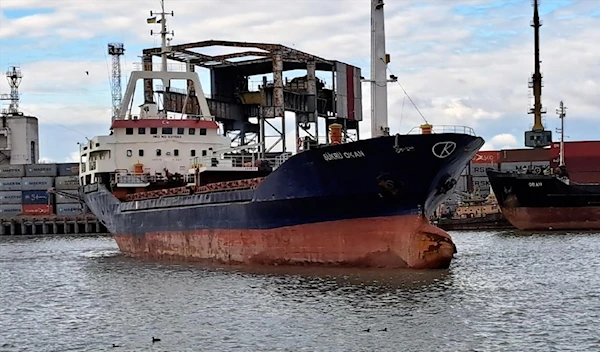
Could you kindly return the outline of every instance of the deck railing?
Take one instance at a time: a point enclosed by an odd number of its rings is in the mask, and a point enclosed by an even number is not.
[[[292,153],[286,152],[273,157],[259,158],[257,154],[241,154],[225,155],[212,157],[208,156],[196,157],[190,159],[191,168],[202,167],[211,168],[209,167],[230,168],[234,169],[245,168],[253,168],[262,166],[266,164],[275,169],[281,165],[292,156]]]
[[[476,136],[475,132],[471,127],[458,125],[431,125],[431,133],[436,134],[448,133],[461,134],[468,134],[466,135]],[[416,126],[411,129],[407,134],[424,134],[420,126]]]
[[[115,172],[115,179],[116,183],[123,184],[143,184],[148,183],[163,182],[168,180],[168,178],[162,174],[155,174],[153,175],[148,173],[142,174],[138,174],[122,170],[120,170]],[[194,182],[194,175],[187,174],[185,175],[180,175],[181,178],[188,183]]]

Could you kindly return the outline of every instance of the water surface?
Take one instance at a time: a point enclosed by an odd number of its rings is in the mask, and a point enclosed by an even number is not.
[[[112,239],[106,237],[94,238],[55,237],[33,238],[0,238],[0,351],[388,351],[600,351],[600,244],[600,234],[516,234],[508,232],[466,232],[452,234],[459,251],[449,270],[427,271],[397,270],[345,270],[298,268],[275,268],[209,267],[201,265],[169,262],[155,263],[123,257]],[[162,341],[152,344],[152,336],[159,337]]]

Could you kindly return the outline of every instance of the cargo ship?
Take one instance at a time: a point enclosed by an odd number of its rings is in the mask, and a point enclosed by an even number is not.
[[[514,170],[501,172],[490,169],[486,170],[491,186],[497,198],[503,214],[512,225],[521,230],[600,230],[600,183],[574,182],[568,172],[569,161],[565,159],[564,120],[566,116],[566,108],[561,100],[557,113],[561,121],[561,138],[559,146],[558,168],[541,168],[524,165]],[[541,104],[541,80],[539,50],[539,29],[540,25],[537,0],[535,0],[533,22],[535,41],[535,71],[532,78],[531,86],[534,92],[535,103],[531,111],[535,116],[533,130],[525,132],[525,145],[531,147],[540,154],[545,154],[554,147],[550,131],[545,131],[541,123],[541,116],[544,111]],[[597,149],[591,148],[588,153],[597,153]],[[591,167],[598,167],[598,163],[591,163]]]
[[[166,46],[166,24],[164,6],[161,15],[161,71],[151,71],[152,63],[144,65],[145,70],[132,72],[119,110],[113,119],[110,135],[96,136],[82,146],[80,175],[81,195],[90,209],[112,234],[122,252],[133,257],[155,259],[207,260],[216,262],[273,265],[305,265],[431,268],[448,268],[456,249],[449,235],[427,221],[434,210],[450,193],[459,175],[484,142],[467,127],[422,125],[415,134],[389,135],[387,124],[387,64],[390,58],[385,53],[383,1],[373,0],[371,4],[372,28],[371,50],[372,138],[348,142],[343,123],[328,123],[327,143],[305,138],[298,153],[266,153],[262,139],[260,153],[242,151],[250,146],[232,146],[232,140],[221,133],[213,102],[206,99],[197,73],[190,69],[183,72],[168,71],[166,60],[182,53],[191,55],[189,50]],[[151,83],[147,84],[139,115],[131,115],[132,95],[138,81],[161,80],[163,93],[173,91],[171,80],[186,80],[188,89],[180,100],[198,107],[199,115],[183,114],[181,118],[169,117],[168,105],[160,109],[154,101]],[[269,89],[275,87],[274,99],[262,103],[258,111],[284,111],[280,103],[293,104],[283,93],[281,50],[264,62],[274,67],[273,84],[263,83],[259,96],[268,97]],[[361,90],[351,83],[357,77],[349,65],[337,74],[336,86],[345,92],[336,98],[347,111],[361,109],[354,95]],[[308,87],[315,83],[314,62],[310,54],[300,53],[293,59],[308,58]],[[241,101],[248,98],[241,92]]]
[[[568,166],[565,157],[565,145],[562,131],[564,123],[561,129],[561,140],[559,146],[558,167],[554,169],[550,168],[544,169],[537,167],[525,167],[509,172],[501,172],[488,169],[487,174],[504,216],[512,225],[521,230],[600,230],[600,183],[582,182],[574,182],[569,175]],[[558,110],[562,122],[566,115],[562,101]],[[591,163],[589,167],[596,167],[600,173],[600,164],[596,158],[596,163]],[[592,148],[587,150],[588,154],[598,153]],[[596,143],[599,147],[600,142]]]
[[[503,214],[512,225],[521,230],[600,230],[600,184],[589,184],[570,182],[565,168],[559,168],[559,174],[547,175],[542,175],[531,173],[520,174],[502,173],[494,171],[488,171],[490,182],[499,201]]]

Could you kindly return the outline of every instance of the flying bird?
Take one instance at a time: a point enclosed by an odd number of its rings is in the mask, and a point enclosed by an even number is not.
[[[85,71],[87,76],[88,74],[89,76],[89,72],[87,71]]]

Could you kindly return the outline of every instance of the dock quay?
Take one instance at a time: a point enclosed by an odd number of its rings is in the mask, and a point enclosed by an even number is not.
[[[108,233],[108,230],[99,222],[95,216],[86,214],[78,216],[18,216],[7,218],[0,218],[0,236],[37,235],[98,235]]]

